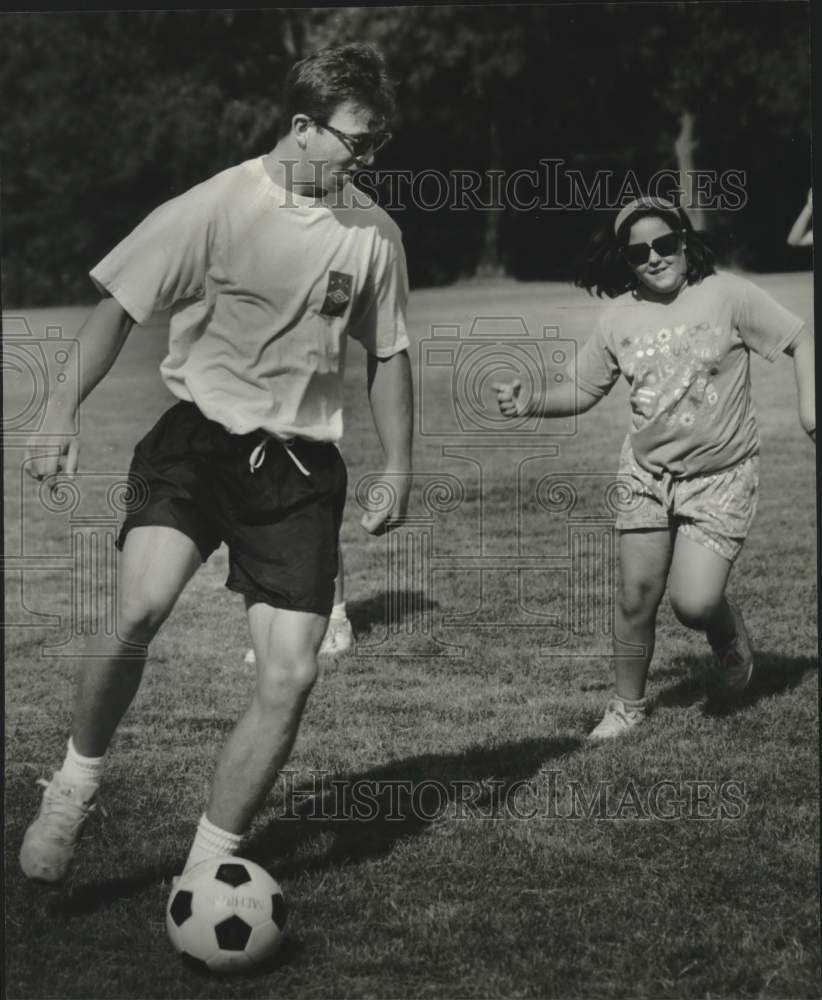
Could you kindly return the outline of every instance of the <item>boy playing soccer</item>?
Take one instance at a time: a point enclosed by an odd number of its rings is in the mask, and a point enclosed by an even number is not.
[[[76,408],[113,365],[132,327],[157,310],[170,308],[169,353],[160,367],[163,380],[178,400],[136,447],[130,473],[148,486],[148,502],[128,515],[121,532],[116,647],[91,644],[81,666],[66,760],[44,791],[40,813],[26,832],[19,859],[27,877],[53,883],[64,877],[95,801],[108,744],[139,686],[149,645],[195,571],[224,540],[230,553],[229,588],[244,595],[257,664],[254,696],[219,755],[208,804],[184,867],[235,850],[290,752],[317,670],[316,658],[332,605],[347,472],[336,445],[342,434],[341,385],[347,334],[361,341],[368,353],[368,394],[394,497],[392,509],[363,516],[365,530],[379,534],[403,517],[409,495],[413,405],[405,323],[407,276],[400,232],[387,215],[349,182],[387,140],[394,96],[380,55],[367,46],[354,44],[326,50],[297,63],[287,81],[282,135],[271,153],[223,171],[155,210],[91,272],[104,296],[79,332],[79,381],[52,385],[57,415],[29,450],[29,471],[38,478],[77,470],[77,447],[69,433]]]

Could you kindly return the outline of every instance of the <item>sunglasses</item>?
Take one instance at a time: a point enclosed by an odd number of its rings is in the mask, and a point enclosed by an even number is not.
[[[317,126],[327,130],[342,142],[356,160],[375,154],[389,142],[392,136],[391,132],[383,130],[354,134],[345,133],[321,121],[314,121]]]
[[[683,236],[678,232],[670,232],[649,242],[631,243],[620,248],[622,254],[628,264],[634,267],[639,267],[649,262],[651,250],[661,257],[672,256],[679,251]]]

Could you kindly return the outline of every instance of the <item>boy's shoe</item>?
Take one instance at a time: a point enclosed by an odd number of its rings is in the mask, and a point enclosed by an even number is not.
[[[353,631],[350,621],[347,617],[341,620],[330,619],[318,655],[323,656],[336,656],[344,653],[351,649],[354,639]],[[253,648],[249,648],[244,657],[244,663],[249,666],[256,666],[256,657]]]
[[[97,785],[93,783],[70,785],[62,779],[60,772],[55,772],[50,783],[42,779],[37,782],[45,788],[39,813],[24,835],[19,858],[22,871],[27,878],[50,883],[60,881],[65,875],[81,837],[86,820],[96,807]]]
[[[735,621],[735,634],[732,640],[722,647],[712,647],[717,659],[717,664],[709,679],[709,684],[713,693],[717,695],[741,693],[748,686],[753,672],[753,649],[741,614],[734,604],[728,602]]]
[[[618,696],[614,696],[608,703],[603,718],[587,737],[590,742],[599,742],[620,736],[645,721],[646,717],[646,699],[628,702]]]
[[[340,655],[350,650],[354,641],[353,629],[350,620],[346,617],[340,620],[330,619],[318,655],[335,656]]]

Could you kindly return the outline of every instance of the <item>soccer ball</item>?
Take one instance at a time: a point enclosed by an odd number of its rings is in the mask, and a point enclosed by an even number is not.
[[[247,971],[272,957],[282,942],[286,916],[286,905],[279,884],[259,865],[241,858],[226,856],[202,862],[183,874],[172,889],[166,911],[166,927],[173,946],[190,965],[212,973],[226,973]]]

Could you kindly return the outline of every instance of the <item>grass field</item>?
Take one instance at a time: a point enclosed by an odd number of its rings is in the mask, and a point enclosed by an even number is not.
[[[195,578],[155,643],[143,686],[112,747],[102,796],[107,815],[94,817],[72,878],[58,890],[31,886],[19,875],[15,852],[40,795],[34,783],[63,759],[73,667],[70,658],[39,655],[41,644],[63,635],[70,609],[69,514],[47,512],[19,473],[22,451],[10,439],[5,455],[6,553],[33,558],[23,574],[7,573],[6,692],[6,991],[10,998],[357,997],[815,997],[820,995],[818,866],[819,822],[815,483],[813,451],[797,422],[791,361],[751,362],[762,440],[761,497],[757,521],[730,580],[758,650],[756,679],[738,704],[719,712],[706,708],[701,679],[710,662],[704,640],[679,626],[664,603],[650,685],[654,711],[648,725],[614,747],[588,748],[582,738],[602,711],[612,677],[597,628],[572,630],[569,594],[595,594],[597,578],[571,579],[564,562],[570,517],[594,510],[583,531],[608,530],[593,508],[605,473],[612,473],[628,421],[624,386],[581,418],[574,434],[552,435],[547,424],[520,449],[469,433],[417,437],[413,511],[420,513],[425,484],[446,473],[462,484],[462,503],[432,518],[430,578],[416,563],[398,575],[387,556],[389,542],[364,536],[353,497],[357,482],[380,462],[365,396],[363,352],[352,345],[346,383],[350,506],[343,532],[347,596],[360,650],[327,665],[309,704],[287,777],[256,822],[245,854],[268,868],[281,883],[291,908],[287,943],[274,969],[229,981],[198,978],[176,961],[164,933],[164,904],[204,804],[216,751],[249,697],[253,674],[241,661],[248,639],[240,598],[223,589],[228,559],[221,548]],[[594,325],[595,302],[563,285],[499,283],[414,293],[410,309],[417,387],[430,429],[452,425],[449,371],[420,370],[417,347],[437,325],[468,327],[477,316],[522,317],[533,334],[549,323],[581,343]],[[83,408],[81,464],[84,517],[103,512],[107,482],[126,469],[133,445],[170,401],[155,369],[165,342],[161,326],[134,331],[114,369]],[[580,509],[549,514],[535,501],[537,482],[548,473],[562,473],[579,487]],[[317,774],[341,781],[381,782],[377,814],[359,819]],[[757,277],[779,301],[810,320],[810,274]],[[73,333],[85,310],[57,309],[26,313],[36,335],[52,324]],[[481,559],[509,555],[559,560],[556,572],[486,563]],[[291,786],[306,792],[292,819],[282,819]],[[20,412],[20,383],[10,378],[7,405]],[[601,792],[606,808],[584,808]],[[42,614],[62,616],[51,629]]]

